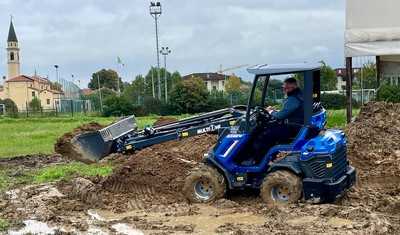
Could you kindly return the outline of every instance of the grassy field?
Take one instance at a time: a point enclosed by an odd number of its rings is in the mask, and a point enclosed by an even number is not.
[[[0,118],[0,157],[8,157],[38,153],[53,153],[53,147],[58,137],[85,123],[93,122],[97,122],[101,124],[106,125],[115,120],[114,118],[94,117],[86,117],[64,118],[59,117],[57,118],[32,118],[22,119]],[[139,117],[138,120],[139,127],[151,124],[157,119],[157,116],[150,116],[148,117]]]

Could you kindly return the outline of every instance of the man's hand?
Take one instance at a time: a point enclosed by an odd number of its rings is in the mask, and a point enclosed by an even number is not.
[[[271,106],[268,106],[266,109],[266,111],[270,114],[276,110]]]

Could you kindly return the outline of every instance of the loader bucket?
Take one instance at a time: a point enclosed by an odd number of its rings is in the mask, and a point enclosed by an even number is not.
[[[100,160],[111,153],[117,150],[113,147],[115,141],[123,136],[133,132],[137,130],[136,120],[135,120],[134,116],[130,116],[102,129],[98,131],[85,133],[80,134],[74,137],[71,141],[73,152],[73,158],[77,160],[90,163],[91,162],[95,162]]]
[[[74,137],[71,142],[75,156],[73,157],[78,160],[89,163],[98,161],[106,156],[111,153],[112,141],[105,142],[102,137],[99,131],[94,132],[84,133]]]

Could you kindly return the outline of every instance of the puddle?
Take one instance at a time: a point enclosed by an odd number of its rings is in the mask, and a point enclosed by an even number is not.
[[[50,227],[45,223],[39,221],[31,220],[26,220],[25,222],[24,220],[25,227],[18,231],[9,231],[9,235],[21,235],[30,234],[41,235],[54,234],[56,229],[57,228],[51,227]]]
[[[199,209],[198,213],[194,215],[172,216],[166,216],[167,213],[155,212],[131,211],[119,214],[116,214],[110,211],[100,210],[92,211],[93,215],[94,213],[106,221],[117,221],[128,217],[139,216],[150,222],[158,222],[162,221],[165,226],[177,227],[187,225],[193,225],[194,229],[193,234],[213,234],[218,227],[229,223],[233,223],[236,221],[242,225],[248,225],[255,226],[264,224],[266,220],[263,216],[246,212],[242,213],[231,211],[227,209],[220,209],[207,205],[198,204]],[[141,233],[124,233],[127,234],[143,234]]]
[[[134,229],[130,226],[126,224],[121,223],[117,223],[117,224],[112,225],[112,228],[116,230],[117,233],[127,235],[143,235],[145,234],[141,231],[136,229]]]

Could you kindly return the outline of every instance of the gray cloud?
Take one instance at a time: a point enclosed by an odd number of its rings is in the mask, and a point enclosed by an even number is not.
[[[225,67],[242,64],[275,63],[324,60],[335,66],[343,64],[344,0],[335,1],[327,0],[314,1],[310,0],[218,0],[184,0],[163,0],[163,14],[160,20],[160,37],[161,45],[167,45],[173,50],[168,60],[169,68],[184,73],[207,71],[216,71],[221,63]],[[121,72],[125,80],[131,80],[133,76],[147,71],[150,66],[155,64],[155,54],[154,23],[148,12],[149,1],[131,0],[112,1],[108,0],[0,0],[0,36],[3,40],[3,48],[0,52],[0,74],[6,74],[5,48],[10,14],[14,15],[16,31],[20,41],[23,73],[31,75],[36,67],[41,75],[54,76],[53,64],[59,64],[62,76],[69,79],[72,74],[87,82],[92,72],[104,67],[117,69],[116,57],[120,56],[128,66]],[[243,69],[235,72],[244,77],[248,76]]]

